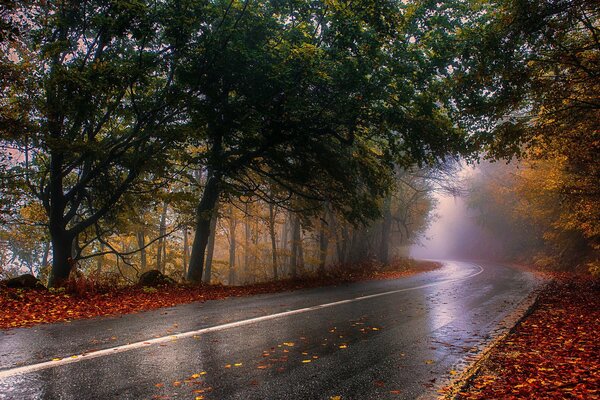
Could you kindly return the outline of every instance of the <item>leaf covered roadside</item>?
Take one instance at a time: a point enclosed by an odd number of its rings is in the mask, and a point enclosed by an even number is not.
[[[470,382],[469,386],[458,394],[457,398],[462,400],[489,399],[585,399],[600,398],[600,342],[597,337],[600,330],[600,284],[589,279],[579,278],[567,280],[563,278],[554,281],[541,292],[533,312],[518,325],[513,332],[494,349],[482,367]]]
[[[145,287],[129,287],[100,292],[86,292],[79,294],[74,293],[0,288],[0,329],[24,327],[45,323],[49,323],[104,316],[126,314],[199,301],[214,300],[234,297],[285,291],[304,288],[316,287],[368,280],[396,279],[420,272],[430,271],[440,267],[440,263],[406,260],[397,260],[387,267],[370,264],[363,264],[352,267],[340,267],[331,271],[324,276],[303,278],[295,280],[284,280],[244,286],[232,286],[212,285],[194,286],[176,285],[153,288]]]

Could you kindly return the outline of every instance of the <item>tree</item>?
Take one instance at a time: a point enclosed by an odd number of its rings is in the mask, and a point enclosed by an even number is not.
[[[27,68],[24,85],[12,85],[8,101],[20,104],[18,125],[2,126],[0,135],[15,148],[21,158],[12,163],[11,171],[19,176],[28,193],[40,201],[46,213],[52,246],[52,266],[51,285],[59,285],[67,278],[75,262],[78,236],[109,215],[124,194],[134,189],[144,172],[152,168],[161,170],[160,158],[175,129],[175,120],[180,112],[173,78],[178,46],[182,41],[180,21],[172,16],[185,11],[178,8],[181,2],[144,3],[121,0],[107,1],[82,1],[43,2],[22,7],[18,12],[23,13],[29,27],[13,63],[18,68]]]
[[[412,30],[424,31],[421,23],[438,11],[425,12],[430,5],[424,2],[408,7],[393,1],[363,2],[356,4],[321,2],[299,2],[288,4],[233,1],[204,9],[197,23],[197,47],[189,51],[188,70],[180,75],[195,95],[190,115],[194,134],[190,137],[203,151],[195,157],[208,168],[209,177],[196,213],[196,230],[188,274],[188,280],[199,281],[204,267],[204,255],[210,232],[210,217],[219,197],[234,193],[251,194],[262,191],[256,177],[303,198],[321,202],[325,201],[352,221],[364,220],[378,215],[377,198],[385,193],[391,173],[390,163],[395,159],[403,165],[434,162],[438,158],[465,148],[463,132],[451,123],[445,103],[433,94],[444,79],[445,67],[443,60],[430,56],[432,40],[413,45],[409,40]]]
[[[595,249],[595,255],[590,256],[588,251],[581,250],[581,257],[590,258],[597,266],[600,232],[597,224],[600,214],[597,206],[600,196],[597,184],[600,178],[600,167],[596,157],[600,147],[598,127],[600,120],[600,40],[600,8],[596,2],[587,0],[567,1],[502,1],[486,3],[484,17],[489,23],[479,25],[467,34],[469,43],[463,56],[465,68],[459,74],[459,88],[469,91],[470,104],[466,104],[465,110],[476,117],[485,114],[490,126],[480,132],[480,140],[488,144],[489,156],[495,158],[517,154],[533,162],[526,164],[525,170],[530,176],[519,174],[518,183],[537,189],[538,196],[533,203],[541,207],[544,199],[550,197],[558,201],[558,208],[549,207],[558,214],[550,219],[555,229],[564,232],[578,232],[589,248]],[[535,170],[546,171],[547,175],[538,175]],[[552,236],[548,231],[545,236]]]

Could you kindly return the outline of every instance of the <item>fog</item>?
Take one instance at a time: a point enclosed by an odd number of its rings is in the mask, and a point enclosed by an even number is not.
[[[472,259],[492,259],[497,258],[501,250],[501,244],[488,232],[477,223],[476,212],[468,208],[468,189],[470,181],[479,171],[470,167],[464,167],[457,178],[461,180],[461,184],[464,188],[464,193],[460,195],[449,194],[443,191],[439,191],[434,194],[436,204],[435,208],[431,211],[432,215],[431,223],[425,232],[417,239],[415,244],[411,246],[410,256],[417,259],[453,259],[457,260]]]

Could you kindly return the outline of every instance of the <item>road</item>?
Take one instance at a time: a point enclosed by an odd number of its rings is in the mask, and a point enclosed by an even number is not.
[[[437,384],[465,365],[499,328],[498,324],[542,282],[526,272],[493,263],[445,262],[441,269],[398,280],[364,282],[330,287],[191,304],[112,318],[100,318],[0,332],[0,399],[228,399],[337,399],[412,399],[432,393]]]

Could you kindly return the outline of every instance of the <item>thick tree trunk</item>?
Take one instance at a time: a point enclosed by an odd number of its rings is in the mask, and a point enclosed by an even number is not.
[[[218,203],[214,206],[213,215],[211,219],[210,228],[210,234],[208,243],[207,248],[206,262],[203,279],[203,283],[210,284],[212,272],[212,264],[214,252],[216,232],[216,226],[218,218],[217,207],[218,209]]]
[[[271,241],[272,253],[272,262],[273,274],[274,280],[278,280],[278,268],[277,251],[277,247],[275,229],[275,215],[274,208],[273,204],[269,204],[269,232]]]
[[[192,247],[192,251],[187,275],[187,279],[191,282],[197,283],[201,281],[203,274],[205,255],[207,245],[211,230],[210,228],[213,210],[218,200],[220,193],[220,179],[213,175],[208,179],[200,202],[196,211],[196,228]]]
[[[145,238],[145,233],[143,229],[142,229],[137,232],[138,247],[140,250],[140,270],[141,272],[145,272],[147,268],[147,261]]]
[[[389,264],[389,245],[391,228],[392,224],[391,205],[391,197],[387,196],[384,202],[383,217],[381,235],[381,239],[379,251],[379,261],[384,264]]]
[[[236,232],[237,222],[233,214],[233,208],[234,207],[230,206],[229,227],[229,239],[230,243],[229,252],[229,270],[228,285],[235,285],[235,272],[236,250]]]
[[[52,265],[52,271],[50,275],[49,282],[50,287],[62,286],[69,277],[73,263],[72,257],[73,238],[69,236],[66,232],[61,233],[55,233],[52,237],[52,252],[53,256]]]

